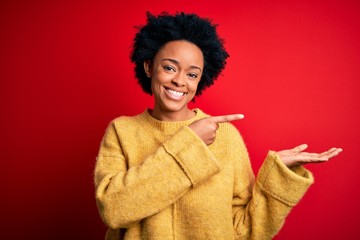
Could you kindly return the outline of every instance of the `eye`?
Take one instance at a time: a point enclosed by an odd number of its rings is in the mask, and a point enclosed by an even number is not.
[[[190,73],[187,75],[191,78],[197,78],[198,76],[198,75],[194,73]]]
[[[164,68],[163,69],[166,71],[171,71],[175,72],[175,68],[171,66],[167,65],[166,65],[162,67]]]

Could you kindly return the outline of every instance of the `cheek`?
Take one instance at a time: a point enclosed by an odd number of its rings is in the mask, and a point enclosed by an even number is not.
[[[158,91],[160,85],[158,81],[153,78],[151,80],[151,89],[154,94],[156,94]]]
[[[189,85],[190,90],[191,88],[191,91],[196,92],[198,87],[199,81],[193,81],[195,82],[191,82]]]
[[[162,71],[158,71],[154,76],[154,80],[159,84],[165,84],[172,81],[173,77],[172,74],[165,73]]]
[[[155,95],[160,95],[162,91],[162,85],[157,82],[158,83],[153,84],[152,86],[152,90]]]

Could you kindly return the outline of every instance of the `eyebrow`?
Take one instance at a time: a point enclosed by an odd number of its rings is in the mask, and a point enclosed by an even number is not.
[[[163,58],[165,59],[161,59],[161,62],[165,61],[169,61],[175,64],[179,65],[179,62],[177,60],[169,58]],[[192,69],[196,69],[200,70],[201,73],[202,71],[203,70],[199,67],[195,65],[191,65],[190,68]]]

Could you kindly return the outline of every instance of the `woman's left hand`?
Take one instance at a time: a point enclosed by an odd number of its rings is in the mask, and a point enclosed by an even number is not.
[[[293,167],[309,163],[320,163],[325,162],[334,157],[338,155],[343,150],[340,148],[332,148],[327,151],[320,153],[312,153],[304,152],[305,148],[306,150],[308,146],[307,144],[303,144],[291,149],[279,151],[277,153],[284,164],[288,167]]]

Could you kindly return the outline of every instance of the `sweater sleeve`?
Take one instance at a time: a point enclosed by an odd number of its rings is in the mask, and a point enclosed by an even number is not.
[[[255,179],[252,172],[248,155],[244,144],[240,136],[237,142],[240,146],[241,157],[237,157],[236,163],[236,170],[233,203],[234,225],[236,239],[272,239],[278,232],[281,228],[287,216],[291,210],[300,200],[313,182],[313,177],[311,173],[301,166],[291,169],[291,170],[282,163],[276,152],[270,151],[259,171],[257,178]]]
[[[126,159],[121,148],[121,140],[118,136],[113,122],[108,128],[100,146],[100,150],[97,159],[95,170],[95,176],[96,198],[99,211],[102,218],[105,224],[114,229],[119,228],[126,228],[139,221],[158,212],[172,204],[193,187],[209,178],[219,172],[219,167],[217,162],[212,154],[201,140],[193,132],[190,128],[186,126],[182,128],[154,152],[154,154],[146,158],[141,165],[128,168]]]

